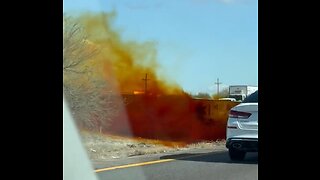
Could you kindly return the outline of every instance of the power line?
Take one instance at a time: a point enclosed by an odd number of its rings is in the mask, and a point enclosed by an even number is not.
[[[219,98],[219,85],[223,83],[221,82],[219,82],[219,78],[217,78],[217,82],[214,83],[217,84],[217,95]]]
[[[146,72],[145,78],[141,79],[144,81],[145,81],[145,94],[147,94],[147,81],[151,79],[148,79],[148,74]]]

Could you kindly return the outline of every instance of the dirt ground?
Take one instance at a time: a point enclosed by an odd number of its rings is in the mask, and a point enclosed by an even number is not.
[[[99,161],[119,159],[135,156],[150,154],[167,153],[181,151],[186,151],[194,149],[212,149],[212,151],[225,149],[225,140],[209,141],[200,142],[191,144],[187,144],[180,142],[170,142],[166,141],[154,140],[139,138],[135,138],[121,137],[112,135],[108,135],[96,134],[85,132],[81,132],[81,138],[91,160],[92,161]]]

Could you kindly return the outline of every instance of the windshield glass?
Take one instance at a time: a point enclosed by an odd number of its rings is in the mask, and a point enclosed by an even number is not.
[[[200,179],[203,174],[208,175],[202,179],[231,179],[230,173],[221,173],[221,169],[233,172],[240,164],[242,168],[250,168],[250,179],[255,179],[257,172],[257,154],[248,155],[250,163],[234,162],[229,159],[226,143],[227,123],[230,110],[239,104],[243,97],[239,96],[230,97],[229,86],[242,86],[257,85],[257,0],[171,0],[63,0],[63,92],[75,125],[91,164],[93,170],[100,179]],[[75,162],[71,167],[78,168],[79,161]],[[71,154],[78,155],[73,147]],[[201,156],[201,158],[189,157],[189,155]],[[239,177],[236,173],[231,177]],[[233,101],[232,97],[239,101]]]

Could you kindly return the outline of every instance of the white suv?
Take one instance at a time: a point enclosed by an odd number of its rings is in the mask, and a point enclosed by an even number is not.
[[[227,135],[226,146],[229,151],[229,155],[231,160],[243,160],[247,152],[258,152],[258,91],[256,91],[239,104],[231,109],[229,113],[229,116],[227,124]]]

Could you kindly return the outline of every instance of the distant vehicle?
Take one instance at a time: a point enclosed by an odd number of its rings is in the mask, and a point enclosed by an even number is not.
[[[236,101],[236,99],[234,98],[220,98],[219,100],[232,101]]]
[[[242,101],[251,94],[258,90],[258,88],[257,86],[241,85],[232,85],[234,86],[229,86],[229,98],[234,98],[238,101]]]
[[[229,113],[229,117],[227,123],[226,146],[229,152],[229,156],[231,160],[243,160],[247,152],[258,152],[258,90],[246,98],[243,102],[232,108]]]

